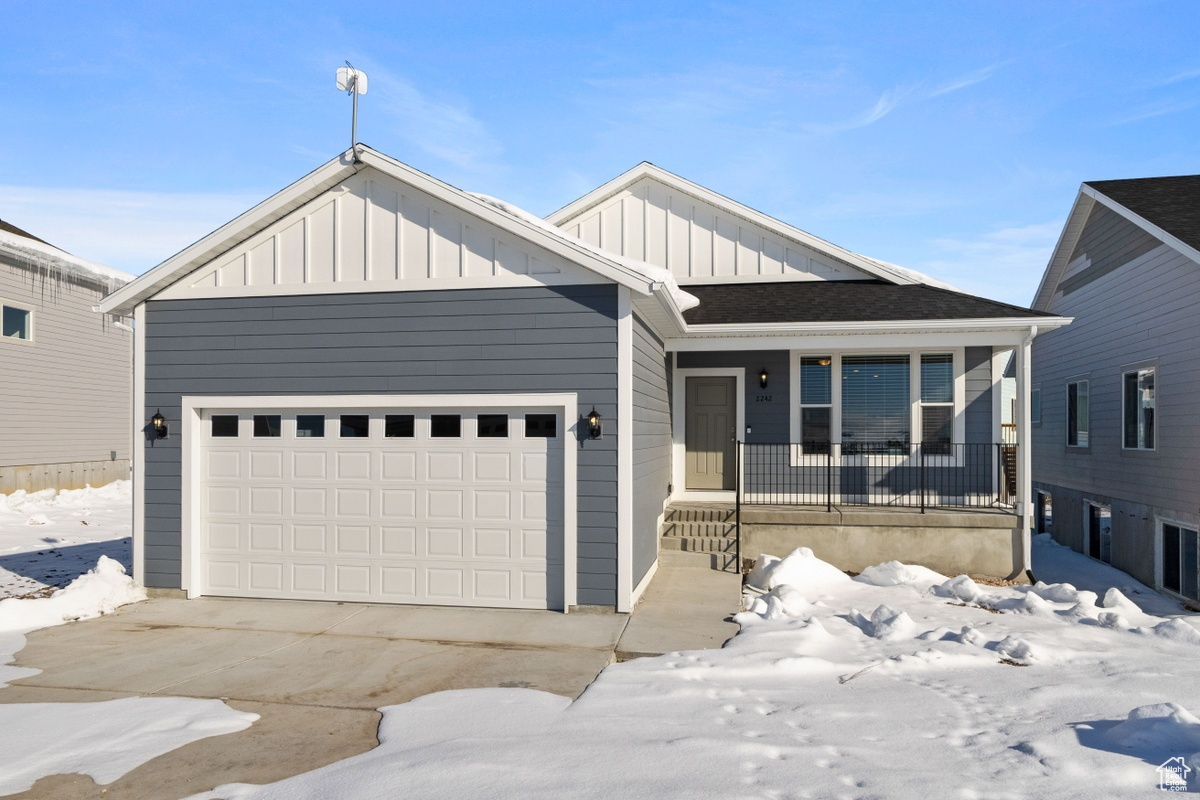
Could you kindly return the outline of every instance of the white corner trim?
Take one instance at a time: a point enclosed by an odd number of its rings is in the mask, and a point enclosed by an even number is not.
[[[131,442],[130,453],[133,463],[132,508],[132,564],[134,581],[145,586],[145,452],[147,445],[146,438],[142,431],[146,419],[145,408],[145,304],[141,303],[134,308],[133,403],[133,418],[131,422]]]
[[[190,597],[198,596],[201,588],[198,559],[192,557],[199,543],[199,522],[200,504],[196,495],[199,476],[202,439],[201,411],[228,409],[300,409],[336,406],[344,408],[400,408],[511,407],[544,408],[562,412],[563,420],[563,496],[564,613],[577,603],[578,582],[577,453],[573,432],[578,410],[577,394],[572,393],[529,393],[531,394],[389,395],[320,395],[220,396],[186,395],[181,398],[181,448],[182,498],[181,531],[183,587]]]
[[[659,567],[659,561],[657,557],[642,579],[632,593],[631,602],[631,608],[636,606],[644,594],[646,590],[655,576]]]
[[[708,368],[679,368],[677,355],[673,375],[671,420],[672,426],[672,500],[724,501],[734,499],[735,491],[688,491],[685,484],[686,472],[686,378],[691,377],[734,377],[736,397],[736,428],[738,441],[742,441],[745,434],[745,369],[736,367]]]
[[[634,601],[633,572],[633,502],[635,489],[633,475],[633,318],[630,290],[624,286],[618,286],[617,347],[618,351],[617,400],[617,427],[618,431],[617,452],[618,479],[617,496],[617,612],[629,612]]]

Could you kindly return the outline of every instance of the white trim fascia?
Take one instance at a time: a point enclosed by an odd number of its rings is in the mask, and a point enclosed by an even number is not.
[[[659,560],[656,558],[654,562],[647,571],[646,575],[642,579],[633,591],[631,598],[631,607],[636,607],[659,569]]]
[[[741,323],[689,325],[686,332],[694,336],[710,334],[717,335],[792,333],[800,334],[855,333],[887,332],[891,333],[961,331],[1019,330],[1027,332],[1030,325],[1037,325],[1040,330],[1050,330],[1069,324],[1073,318],[1058,316],[1036,317],[898,321],[894,320],[872,321],[853,321],[794,323],[761,323],[751,324]]]
[[[736,439],[741,442],[745,434],[745,369],[734,367],[706,368],[679,368],[676,359],[673,374],[671,421],[672,429],[672,488],[671,501],[733,501],[736,495],[736,491],[700,490],[686,490],[686,377],[734,377],[736,398]]]
[[[410,408],[499,407],[554,408],[563,414],[563,496],[564,613],[577,604],[578,583],[577,456],[574,433],[577,425],[578,402],[576,393],[531,393],[515,394],[410,395],[406,394],[356,395],[258,395],[254,396],[220,395],[186,395],[181,398],[183,435],[181,460],[184,512],[181,516],[181,540],[184,568],[182,577],[189,597],[196,596],[202,585],[197,573],[199,565],[192,563],[191,555],[198,543],[199,503],[193,500],[192,476],[200,476],[199,458],[202,442],[201,410],[219,409],[299,409],[335,406],[346,408]]]
[[[617,561],[617,587],[616,610],[620,613],[627,613],[632,609],[634,590],[632,583],[633,567],[633,513],[635,488],[633,470],[633,323],[630,291],[625,287],[618,287],[617,342],[618,357],[617,392]]]
[[[864,272],[894,284],[905,285],[921,283],[916,278],[889,270],[874,260],[848,250],[672,173],[648,162],[643,162],[546,217],[550,224],[561,227],[644,178],[650,178],[673,189],[765,229],[783,238],[809,248]]]
[[[1030,328],[1027,324],[1023,330],[961,332],[945,331],[939,332],[917,331],[862,334],[844,333],[823,335],[803,334],[767,336],[757,335],[701,338],[691,337],[672,337],[663,341],[666,351],[681,352],[733,351],[763,349],[768,350],[788,350],[797,349],[812,353],[836,350],[846,351],[873,352],[886,349],[924,349],[934,347],[985,346],[1018,347]],[[897,336],[905,336],[907,341],[899,342]]]
[[[1081,192],[1103,204],[1129,221],[1135,224],[1200,265],[1200,251],[1154,224],[1085,183],[1081,187]]]
[[[361,166],[354,164],[347,151],[243,213],[103,299],[99,305],[101,312],[119,313],[149,298],[176,281],[250,237],[347,177],[359,171]]]
[[[133,460],[132,507],[132,565],[134,581],[144,586],[145,580],[145,452],[147,444],[142,427],[145,423],[145,303],[140,303],[133,309],[134,323],[134,348],[132,386],[133,398],[133,418],[131,422],[131,440],[130,455]]]

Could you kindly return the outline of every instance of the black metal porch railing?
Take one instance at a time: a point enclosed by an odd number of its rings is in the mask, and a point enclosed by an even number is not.
[[[859,506],[909,508],[990,508],[1010,510],[1013,499],[1016,444],[998,444],[871,442],[837,443],[823,442],[764,444],[738,443],[738,505],[822,505],[829,511],[835,506]]]

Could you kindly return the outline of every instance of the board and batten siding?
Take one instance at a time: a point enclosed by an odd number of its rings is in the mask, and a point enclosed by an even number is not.
[[[659,522],[672,478],[671,393],[671,367],[663,343],[636,314],[633,319],[633,429],[633,568],[632,585],[637,586],[658,558]]]
[[[1033,426],[1033,475],[1037,486],[1052,492],[1056,538],[1079,547],[1080,541],[1068,527],[1082,526],[1082,516],[1066,504],[1086,498],[1113,505],[1113,563],[1149,583],[1154,583],[1153,528],[1147,529],[1142,518],[1163,514],[1192,525],[1200,522],[1200,484],[1195,479],[1196,464],[1200,462],[1200,419],[1195,398],[1200,395],[1200,320],[1195,299],[1200,297],[1200,264],[1160,241],[1147,250],[1145,230],[1114,213],[1093,213],[1081,234],[1075,257],[1091,264],[1074,276],[1091,275],[1091,280],[1074,282],[1072,291],[1055,293],[1047,312],[1075,318],[1071,325],[1039,336],[1033,341],[1032,382],[1041,392],[1041,422]],[[1150,451],[1125,450],[1122,445],[1122,375],[1128,368],[1155,366],[1156,450]],[[1089,380],[1089,444],[1084,448],[1066,446],[1067,382],[1081,379]],[[1072,283],[1070,272],[1062,283]]]
[[[578,445],[578,604],[614,606],[616,602],[617,440],[624,434],[617,418],[617,288],[603,285],[149,301],[146,306],[146,409],[160,409],[171,423],[179,422],[182,395],[422,394],[576,392],[582,409],[595,406],[606,421],[604,438]],[[179,588],[181,549],[181,438],[174,436],[145,445],[145,584],[152,587]],[[565,420],[563,435],[568,437],[577,420]]]
[[[132,332],[117,327],[110,316],[92,311],[108,287],[0,258],[0,302],[32,310],[33,340],[0,338],[0,373],[3,377],[3,391],[0,395],[0,467],[123,461],[126,468],[120,477],[126,478],[130,444]]]
[[[740,279],[855,280],[875,277],[689,194],[645,177],[598,205],[565,222],[562,229],[588,243],[611,252],[666,268],[681,282],[709,282],[720,278]]]

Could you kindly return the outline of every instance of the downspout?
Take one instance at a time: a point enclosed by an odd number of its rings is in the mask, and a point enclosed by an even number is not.
[[[1032,495],[1031,412],[1031,346],[1038,332],[1038,325],[1032,325],[1021,346],[1020,360],[1020,415],[1017,422],[1018,496],[1019,517],[1021,526],[1022,562],[1024,574],[1031,583],[1037,582],[1032,570],[1031,558],[1032,550],[1031,532],[1032,522]]]

